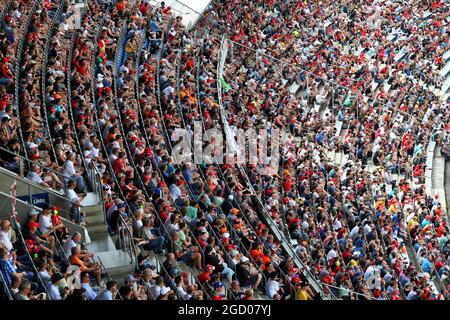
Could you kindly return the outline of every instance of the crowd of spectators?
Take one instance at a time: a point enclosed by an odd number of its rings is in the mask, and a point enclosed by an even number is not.
[[[72,17],[79,15],[67,1],[21,1],[5,6],[0,53],[1,142],[3,167],[20,174],[18,153],[36,162],[28,167],[26,177],[45,188],[61,191],[72,204],[70,220],[87,226],[79,205],[89,190],[92,177],[88,173],[93,166],[100,172],[108,230],[113,237],[128,233],[131,253],[138,258],[136,272],[117,282],[109,278],[93,254],[82,250],[80,233],[69,235],[55,208],[45,205],[41,213],[32,210],[18,237],[24,244],[17,243],[9,220],[2,221],[0,244],[2,280],[17,299],[123,300],[221,299],[248,300],[255,298],[310,300],[323,298],[412,300],[449,299],[450,263],[447,218],[441,200],[425,186],[427,145],[434,140],[444,156],[449,151],[449,101],[441,101],[439,71],[446,63],[441,57],[448,48],[450,14],[446,2],[394,1],[320,1],[215,1],[193,30],[187,30],[178,14],[163,2],[156,5],[144,0],[91,1],[86,4],[77,29]],[[270,135],[273,128],[285,130],[279,167],[275,172],[259,164],[195,163],[174,159],[171,152],[176,145],[194,140],[196,121],[205,129],[262,129]],[[222,79],[218,79],[218,60],[223,33],[227,36],[228,53]],[[288,254],[283,245],[296,245],[294,257]],[[153,266],[148,251],[161,263]],[[205,144],[217,142],[218,137],[209,137]],[[222,111],[228,123],[222,123]]]
[[[336,3],[324,0],[321,4],[299,2],[269,3],[257,1],[240,7],[233,1],[226,1],[217,6],[206,21],[231,33],[230,51],[224,74],[224,105],[228,112],[228,123],[233,128],[263,128],[270,132],[269,122],[274,128],[285,129],[288,134],[284,141],[282,165],[278,173],[259,176],[255,167],[247,167],[246,171],[257,193],[264,199],[267,211],[281,224],[287,222],[291,236],[298,241],[297,251],[321,281],[339,289],[334,292],[344,298],[413,299],[441,299],[448,295],[448,255],[446,215],[441,208],[440,200],[425,190],[426,148],[431,138],[444,148],[448,143],[448,101],[440,101],[431,84],[438,86],[437,73],[444,64],[441,57],[447,49],[448,30],[442,26],[449,22],[445,3],[436,2],[431,6],[422,2],[403,3],[394,1],[362,7],[351,1]],[[343,158],[335,164],[331,155],[342,152]],[[337,135],[336,122],[344,122],[342,133]],[[410,239],[415,248],[410,255],[406,254]],[[430,280],[434,270],[438,272],[437,281]],[[241,12],[227,10],[231,6],[242,8]],[[356,296],[352,291],[365,296]]]

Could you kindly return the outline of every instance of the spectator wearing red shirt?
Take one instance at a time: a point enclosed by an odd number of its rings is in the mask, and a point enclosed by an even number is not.
[[[206,265],[205,271],[201,273],[197,276],[198,281],[203,284],[203,283],[207,282],[210,278],[210,276],[213,272],[215,269],[215,267],[211,265],[207,264],[209,265]]]
[[[123,171],[125,171],[126,165],[125,161],[126,155],[127,154],[123,151],[119,153],[119,157],[113,162],[112,166],[113,170],[116,175],[120,172]]]

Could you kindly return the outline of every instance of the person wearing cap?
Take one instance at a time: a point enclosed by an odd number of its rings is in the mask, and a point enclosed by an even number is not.
[[[200,283],[204,283],[209,280],[212,273],[214,272],[215,268],[215,267],[209,264],[207,264],[204,271],[197,276],[197,278]]]
[[[236,267],[236,277],[240,284],[241,288],[249,288],[256,289],[259,285],[262,279],[261,273],[250,263],[249,259],[245,256],[241,256],[239,264]]]
[[[228,215],[227,216],[228,221],[231,223],[235,220],[237,215],[240,211],[241,210],[237,210],[239,209],[232,207],[234,208],[231,208]]]
[[[64,296],[65,295],[62,296],[59,290],[59,286],[60,282],[65,277],[60,273],[54,273],[51,277],[51,282],[47,284],[47,289],[49,296],[51,300],[62,300]],[[67,289],[66,294],[68,294],[70,290],[71,289]]]
[[[130,274],[125,277],[124,282],[124,286],[126,286],[131,287],[133,300],[147,300],[147,295],[145,294],[145,290],[143,286],[138,284],[138,280],[134,276]]]
[[[112,212],[109,223],[110,230],[114,233],[118,232],[117,228],[118,226],[117,225],[119,220],[119,216],[121,216],[125,219],[128,217],[126,211],[126,206],[125,202],[121,202],[117,204],[117,209],[113,212]]]
[[[54,238],[50,235],[46,238],[42,238],[36,235],[36,232],[40,224],[32,220],[26,224],[26,232],[23,232],[23,237],[25,240],[29,240],[35,244],[39,249],[38,256],[42,257],[46,256],[51,267],[54,268],[55,264],[53,258],[53,251],[51,248],[52,245],[54,245]],[[53,243],[49,242],[53,239]],[[33,216],[36,217],[38,216]]]
[[[230,194],[227,197],[222,204],[222,206],[221,206],[224,213],[227,214],[232,210],[233,206],[234,196]]]
[[[212,299],[215,300],[227,300],[226,293],[226,292],[224,289],[224,283],[219,281],[214,284],[214,290],[212,294]]]
[[[81,287],[86,290],[86,294],[87,300],[95,300],[97,294],[92,288],[90,285],[90,278],[89,273],[85,272],[82,272],[80,277],[81,283]]]

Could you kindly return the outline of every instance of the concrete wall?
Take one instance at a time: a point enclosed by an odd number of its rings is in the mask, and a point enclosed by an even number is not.
[[[8,195],[10,194],[10,189],[15,180],[17,179],[17,189],[16,194],[18,198],[30,203],[32,200],[34,206],[41,207],[44,202],[48,200],[51,205],[55,205],[62,209],[61,212],[61,216],[68,218],[68,214],[71,204],[64,196],[56,192],[40,186],[23,177],[17,175],[3,168],[0,168],[0,191]],[[0,210],[4,208],[3,204],[0,202]],[[29,198],[31,193],[31,199]]]
[[[11,218],[12,210],[12,199],[9,194],[4,193],[0,191],[0,220],[7,219]],[[16,204],[17,220],[21,225],[26,222],[27,218],[27,212],[32,209],[40,210],[36,207],[34,207],[27,203],[21,200],[17,199]],[[82,236],[82,241],[85,243],[89,243],[90,239],[87,231],[85,227],[80,226],[61,216],[61,219],[65,226],[67,226],[69,233],[72,234],[75,232],[80,232]]]

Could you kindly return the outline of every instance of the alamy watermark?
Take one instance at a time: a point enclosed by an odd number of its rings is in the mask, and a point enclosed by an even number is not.
[[[203,131],[202,121],[194,121],[194,130],[188,129],[176,129],[172,134],[171,138],[174,143],[171,155],[175,163],[215,164],[246,164],[255,165],[260,167],[277,171],[279,165],[282,142],[286,136],[286,132],[277,128],[270,126],[258,129],[250,128],[246,130],[235,128],[226,127],[224,132],[220,129],[214,128]]]

